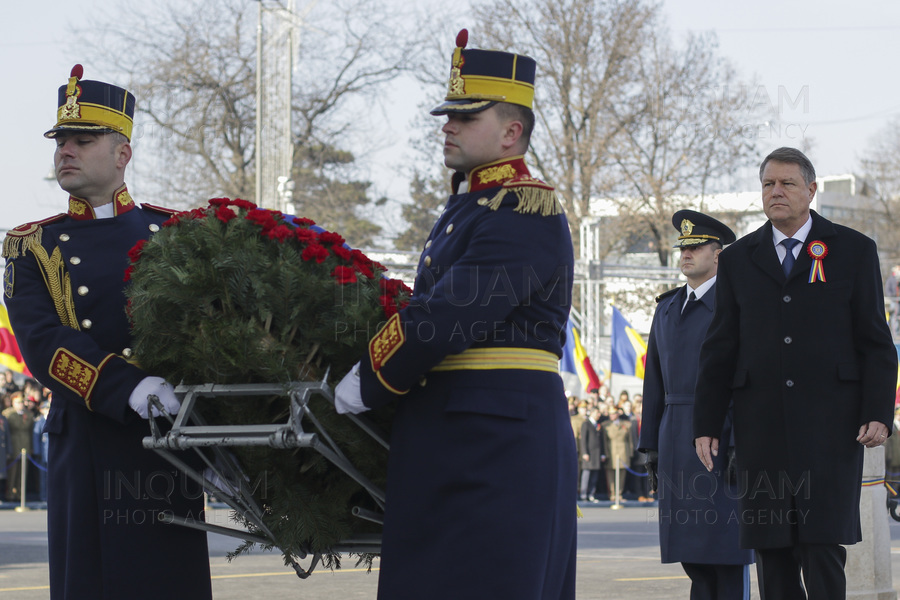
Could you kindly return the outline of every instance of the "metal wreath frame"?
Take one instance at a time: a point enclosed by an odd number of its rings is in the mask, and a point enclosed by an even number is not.
[[[381,514],[357,506],[352,509],[352,515],[381,524],[386,494],[355,468],[323,428],[309,407],[309,400],[315,395],[325,396],[333,405],[335,399],[329,386],[324,382],[292,382],[288,384],[206,384],[175,387],[175,394],[182,400],[180,409],[174,419],[163,408],[157,397],[150,395],[149,400],[173,426],[164,435],[153,418],[149,419],[151,435],[143,439],[143,446],[156,452],[189,477],[256,526],[264,535],[256,535],[244,530],[210,524],[191,518],[168,514],[160,518],[164,522],[221,534],[265,545],[279,547],[272,532],[264,523],[262,510],[242,482],[249,480],[234,457],[223,449],[232,446],[266,446],[279,449],[308,448],[315,450],[363,487],[381,509]],[[255,395],[288,396],[290,400],[289,420],[284,424],[208,425],[196,407],[200,397],[226,397]],[[336,552],[379,554],[381,547],[381,536],[377,534],[363,534],[340,542],[329,550]],[[384,448],[390,449],[385,435],[363,415],[345,415]],[[311,564],[305,569],[290,555],[289,562],[301,579],[308,577],[321,559],[321,553],[302,553],[298,557],[304,559],[311,555]],[[193,449],[207,467],[201,474],[170,451]],[[314,425],[315,432],[304,431],[302,423],[305,416]],[[207,457],[200,448],[210,448],[215,460]],[[211,481],[207,474],[212,474],[215,479]]]

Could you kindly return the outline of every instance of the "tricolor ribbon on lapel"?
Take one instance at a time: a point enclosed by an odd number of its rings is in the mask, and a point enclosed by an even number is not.
[[[828,249],[824,242],[816,240],[809,243],[807,250],[808,255],[812,258],[813,262],[811,266],[809,277],[809,284],[818,281],[826,282],[824,271],[823,260],[828,255]]]

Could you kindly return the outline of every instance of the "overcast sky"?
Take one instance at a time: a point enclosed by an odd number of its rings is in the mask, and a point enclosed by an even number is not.
[[[900,113],[900,81],[892,67],[900,52],[900,3],[883,0],[858,0],[852,3],[835,0],[757,0],[748,3],[714,2],[707,0],[664,0],[663,4],[676,41],[689,30],[717,32],[721,53],[733,62],[744,79],[756,78],[759,87],[751,90],[751,98],[781,110],[780,120],[749,133],[760,138],[763,152],[782,145],[803,147],[805,138],[811,139],[811,156],[820,175],[842,174],[857,169],[858,159],[873,136]],[[49,216],[65,209],[65,195],[54,182],[44,180],[51,170],[53,145],[41,135],[55,123],[56,89],[64,83],[74,62],[86,62],[86,77],[104,80],[103,74],[89,70],[89,57],[84,57],[69,39],[72,25],[82,25],[95,6],[110,4],[91,0],[42,0],[27,2],[5,1],[0,8],[0,66],[3,70],[4,90],[0,97],[0,107],[8,131],[0,153],[5,189],[0,202],[0,229]],[[377,155],[377,170],[393,173],[406,151],[405,136],[398,134],[395,141]],[[398,132],[409,126],[411,101],[408,97],[390,121]],[[407,185],[395,179],[377,184],[394,197],[405,193]],[[138,201],[154,202],[135,193]],[[463,27],[466,15],[459,15]]]

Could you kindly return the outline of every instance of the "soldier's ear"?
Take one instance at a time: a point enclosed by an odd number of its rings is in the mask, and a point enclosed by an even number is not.
[[[503,140],[503,146],[510,148],[518,144],[522,136],[524,129],[524,127],[520,120],[510,120],[505,125]]]
[[[132,149],[129,142],[124,142],[116,148],[116,166],[120,169],[124,169],[130,161],[132,157]]]

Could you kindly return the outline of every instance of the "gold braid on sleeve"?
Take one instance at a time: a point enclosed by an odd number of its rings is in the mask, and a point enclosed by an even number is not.
[[[34,244],[29,248],[34,254],[58,315],[62,324],[76,330],[80,329],[74,309],[74,301],[72,293],[70,278],[60,251],[57,246],[50,256],[41,244]]]

